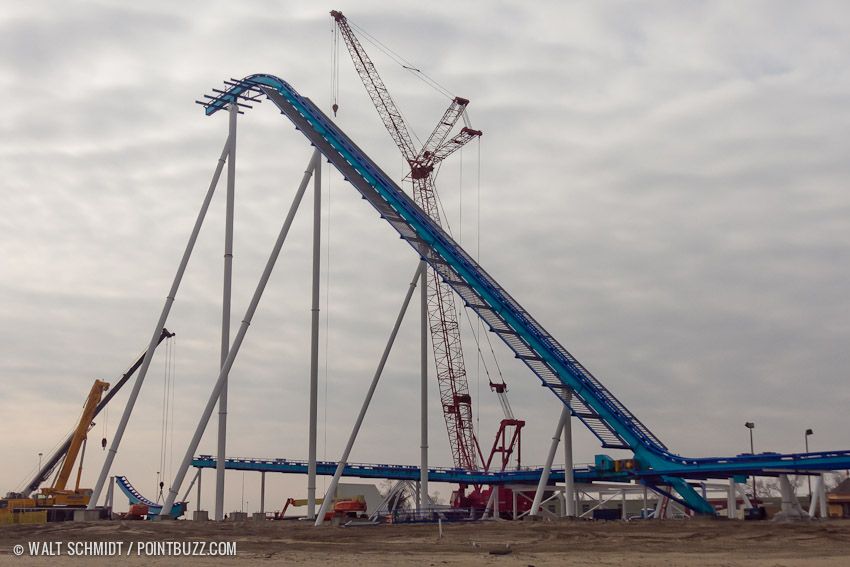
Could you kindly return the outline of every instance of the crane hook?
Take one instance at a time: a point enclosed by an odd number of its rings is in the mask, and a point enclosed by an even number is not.
[[[334,103],[332,106],[333,114],[334,112],[334,117],[336,117],[339,106],[338,104]]]
[[[106,450],[105,449],[107,445],[107,441],[106,437],[103,437],[102,440],[102,450]]]

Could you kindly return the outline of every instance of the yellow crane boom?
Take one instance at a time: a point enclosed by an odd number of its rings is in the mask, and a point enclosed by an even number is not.
[[[46,493],[55,493],[64,492],[78,456],[84,444],[98,405],[103,395],[109,388],[109,383],[99,380],[95,380],[84,405],[83,411],[79,421],[71,437],[70,444],[61,468],[52,487],[42,491]],[[79,484],[79,474],[77,482]]]

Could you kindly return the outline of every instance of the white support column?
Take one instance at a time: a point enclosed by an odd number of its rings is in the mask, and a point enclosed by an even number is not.
[[[336,492],[339,480],[345,467],[357,436],[391,350],[423,269],[423,264],[420,262],[410,284],[403,303],[373,378],[346,446],[340,459],[319,511],[315,520],[315,526],[321,526],[325,516]]]
[[[420,494],[427,495],[419,500],[421,510],[424,506],[424,502],[428,501],[427,496],[429,492],[428,453],[429,446],[428,437],[428,316],[427,293],[427,267],[424,260],[420,262],[420,290],[421,294],[420,309],[420,422],[421,429],[420,436]]]
[[[109,511],[111,517],[112,510],[114,503],[114,493],[115,477],[111,476],[109,481],[109,485],[107,491],[105,506]]]
[[[95,509],[104,485],[119,447],[135,403],[151,363],[154,352],[158,344],[184,274],[224,166],[225,160],[229,150],[230,142],[229,137],[223,149],[191,234],[188,241],[164,305],[151,338],[136,380],[127,401],[122,415],[89,501],[88,509]]]
[[[790,482],[787,474],[779,474],[778,479],[782,498],[781,511],[776,516],[782,519],[786,519],[797,520],[805,517],[806,513],[802,509],[793,486]]]
[[[570,414],[564,423],[563,435],[564,441],[565,484],[565,517],[576,517],[576,503],[574,479],[573,470],[574,466],[573,455],[572,430],[571,424],[572,418]],[[572,393],[568,391],[567,396],[568,403],[571,399]]]
[[[535,516],[539,514],[540,506],[546,486],[547,486],[549,477],[557,448],[566,422],[570,417],[570,409],[564,404],[561,413],[552,440],[546,462],[538,484],[534,499],[528,515]]]
[[[321,205],[321,159],[314,172],[314,187],[312,279],[311,333],[309,408],[308,455],[307,502],[307,519],[315,519],[316,497],[316,471],[318,396],[319,333],[320,287]]]
[[[183,480],[191,463],[194,453],[197,449],[223,387],[225,379],[235,360],[260,301],[273,269],[281,250],[313,171],[317,167],[320,157],[318,150],[314,150],[312,159],[293,200],[292,204],[256,288],[236,336],[228,352],[228,356],[216,382],[179,468],[162,509],[161,515],[169,514]]]
[[[648,492],[647,487],[644,483],[643,488],[643,506],[641,510],[641,518],[646,520],[646,510],[648,507]]]
[[[259,513],[265,513],[265,488],[266,472],[261,470],[261,479],[260,502],[260,506]]]
[[[233,237],[235,190],[236,130],[238,106],[232,102],[229,106],[229,150],[227,162],[227,180],[226,201],[222,312],[222,325],[220,355],[220,366],[223,367],[226,360],[230,344],[231,295],[232,279]],[[219,399],[216,475],[215,520],[220,522],[223,518],[224,487],[225,477],[227,402],[228,384],[226,375]]]
[[[627,504],[626,492],[623,488],[621,491],[621,519],[626,521],[627,517],[626,503]]]
[[[732,519],[737,519],[737,492],[736,483],[734,478],[730,477],[727,498],[727,518]]]
[[[742,497],[743,505],[744,509],[753,508],[753,505],[746,493],[745,486],[739,484],[736,486],[738,494]]]
[[[815,489],[814,491],[810,491],[810,499],[808,512],[809,518],[814,518],[818,507],[818,503],[820,495],[818,490],[817,484],[818,480],[816,480]]]
[[[821,519],[826,519],[828,515],[826,499],[825,481],[823,473],[817,477],[814,489],[810,498],[810,504],[808,512],[810,518],[814,518],[818,513]]]
[[[487,518],[489,514],[489,516],[493,518],[498,518],[499,511],[498,510],[498,493],[499,487],[494,484],[491,488],[491,493],[486,506],[482,519]]]
[[[198,469],[197,493],[197,499],[196,510],[199,511],[201,510],[201,497],[202,491],[201,493],[202,475],[202,468]]]
[[[191,491],[197,481],[200,477],[201,468],[197,468],[196,473],[193,477],[192,480],[187,488],[181,501],[186,502]]]

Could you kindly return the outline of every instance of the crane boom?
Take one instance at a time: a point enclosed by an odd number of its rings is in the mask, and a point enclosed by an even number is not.
[[[343,37],[356,69],[365,87],[386,128],[407,161],[416,159],[417,152],[409,133],[408,128],[400,112],[379,75],[373,63],[352,31],[345,16],[339,11],[334,10],[330,13]]]
[[[46,481],[59,463],[65,456],[70,445],[72,436],[70,434],[46,461],[36,474],[27,484],[23,496],[28,497],[37,490],[42,483]],[[142,353],[134,363],[122,376],[115,385],[98,404],[94,415],[97,416],[106,406],[143,363],[145,353]],[[157,346],[164,340],[175,335],[163,327]]]
[[[465,114],[469,100],[459,97],[454,98],[424,145],[417,151],[410,137],[408,127],[369,57],[354,34],[346,18],[341,12],[334,10],[331,14],[347,46],[356,69],[386,128],[410,166],[414,200],[437,224],[441,223],[434,181],[436,165],[482,132],[465,127],[455,136],[450,135],[457,123]],[[468,386],[454,293],[435,270],[430,269],[427,279],[427,294],[429,326],[443,413],[455,466],[475,471],[483,459],[473,426],[472,404]]]
[[[81,417],[71,437],[71,441],[62,466],[51,491],[56,492],[64,491],[73,469],[76,459],[86,439],[91,423],[103,394],[109,387],[109,383],[96,379],[86,400]]]

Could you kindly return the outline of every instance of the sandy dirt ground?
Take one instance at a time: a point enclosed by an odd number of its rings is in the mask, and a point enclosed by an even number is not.
[[[38,526],[0,526],[0,565],[30,566],[67,564],[90,565],[187,565],[208,566],[231,565],[333,565],[339,567],[413,565],[430,567],[491,565],[544,567],[558,565],[664,566],[671,565],[706,566],[850,566],[850,520],[788,524],[715,520],[682,520],[656,522],[496,522],[444,525],[441,539],[436,525],[345,527],[314,528],[301,522],[131,522],[67,523]],[[136,542],[170,541],[187,542],[235,542],[237,554],[229,557],[183,557],[155,556],[71,557],[67,556],[67,542],[124,542],[125,550]],[[29,546],[29,542],[59,542],[64,555],[50,557],[13,554],[15,545]]]

